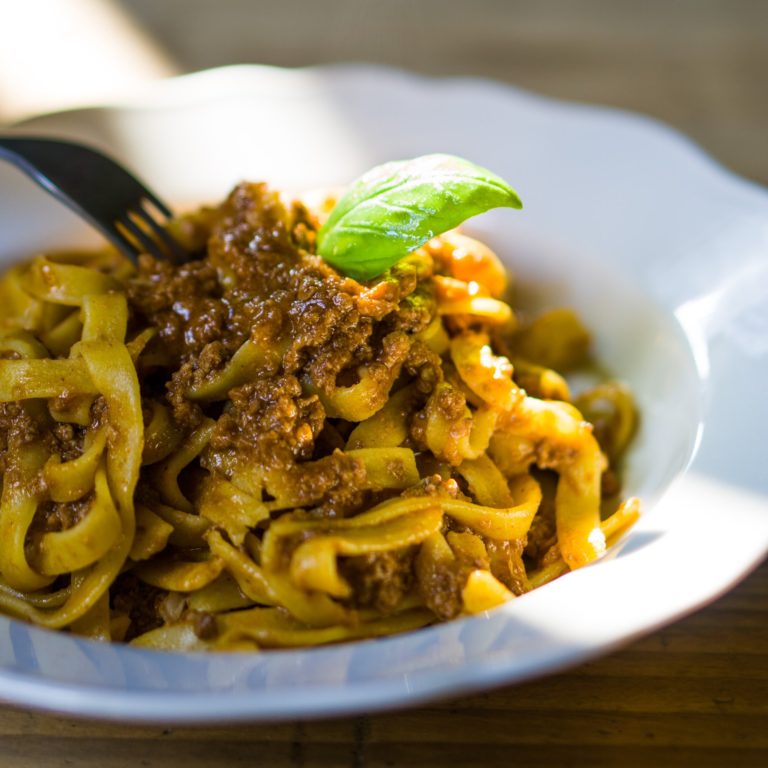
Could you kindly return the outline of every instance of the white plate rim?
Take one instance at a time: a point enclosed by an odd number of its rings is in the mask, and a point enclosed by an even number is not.
[[[252,690],[193,696],[183,692],[154,691],[150,693],[61,683],[21,673],[4,666],[0,667],[0,697],[17,704],[83,716],[137,722],[224,722],[286,719],[290,717],[317,717],[375,711],[423,702],[441,696],[464,694],[512,682],[520,682],[565,668],[611,651],[682,616],[717,598],[759,564],[768,549],[768,539],[725,580],[690,602],[661,614],[654,620],[628,627],[618,636],[607,637],[592,645],[547,653],[522,668],[503,659],[474,660],[453,666],[446,674],[433,670],[406,680],[401,677],[369,683],[277,689],[266,696]],[[727,171],[688,138],[653,119],[615,109],[563,102],[532,94],[507,85],[473,78],[434,79],[376,66],[345,65],[289,70],[249,65],[223,68],[159,82],[130,98],[117,101],[110,108],[152,109],[199,100],[206,89],[222,98],[231,97],[265,77],[273,83],[275,78],[356,77],[401,80],[403,84],[428,83],[446,89],[470,86],[501,98],[528,101],[538,108],[585,115],[604,125],[614,120],[626,121],[674,147],[674,152],[692,154],[725,184],[738,186],[744,195],[767,201],[764,189]],[[17,630],[39,638],[50,633],[11,622]],[[382,645],[398,644],[397,637],[376,642]],[[465,625],[480,619],[464,619],[454,625]],[[45,116],[26,125],[45,124]],[[138,650],[126,649],[128,653],[142,655]],[[286,651],[274,656],[285,656],[296,652]]]

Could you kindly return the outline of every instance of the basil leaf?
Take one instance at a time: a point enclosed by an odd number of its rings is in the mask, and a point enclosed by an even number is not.
[[[368,280],[381,274],[403,257],[437,235],[457,226],[468,218],[496,207],[523,208],[517,193],[503,180],[489,171],[466,160],[449,155],[432,154],[405,161],[392,162],[373,168],[357,180],[339,201],[318,233],[317,253],[341,272],[358,280]]]

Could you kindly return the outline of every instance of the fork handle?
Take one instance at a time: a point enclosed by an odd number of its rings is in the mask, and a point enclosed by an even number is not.
[[[45,190],[95,227],[108,239],[112,240],[111,233],[96,219],[79,205],[69,196],[63,193],[49,175],[42,172],[28,157],[35,156],[55,164],[58,159],[55,149],[56,145],[60,145],[65,142],[40,138],[34,138],[7,136],[0,136],[0,158],[7,160],[14,165]],[[53,149],[53,153],[46,151]]]
[[[156,195],[118,163],[90,147],[75,142],[53,139],[0,135],[0,159],[8,160],[54,197],[92,225],[111,243],[135,263],[144,241],[141,231],[138,235],[139,247],[135,246],[118,227],[118,218],[111,210],[101,217],[81,203],[82,196],[72,192],[73,185],[81,192],[102,189],[104,182],[102,171],[106,162],[112,174],[117,173],[122,181],[129,181],[130,193],[127,199],[120,200],[120,213],[129,212],[132,204],[141,199],[147,200],[166,218],[172,218],[172,212]],[[146,221],[164,244],[158,256],[176,263],[188,261],[191,255],[152,218],[148,216]]]
[[[61,147],[62,141],[36,138],[0,136],[0,158],[9,161],[47,192],[100,232],[105,238],[133,261],[137,260],[136,255],[127,243],[118,238],[115,232],[81,206],[71,197],[63,192],[56,183],[48,174],[41,171],[29,158],[30,156],[56,167],[61,158],[56,152],[56,146]]]

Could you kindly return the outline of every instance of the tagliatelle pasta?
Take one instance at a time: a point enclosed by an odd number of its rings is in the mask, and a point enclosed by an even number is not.
[[[375,280],[361,283],[339,274],[315,254],[318,217],[299,203],[287,204],[262,184],[241,184],[224,203],[173,221],[174,232],[199,258],[177,267],[143,256],[136,267],[113,252],[45,254],[12,269],[0,280],[0,611],[44,626],[159,649],[234,650],[311,645],[386,635],[493,608],[600,557],[639,515],[636,498],[616,505],[615,466],[635,429],[635,409],[627,388],[608,381],[573,398],[561,370],[585,362],[589,337],[574,314],[561,309],[528,323],[520,321],[507,301],[506,270],[488,247],[454,230],[431,240]]]

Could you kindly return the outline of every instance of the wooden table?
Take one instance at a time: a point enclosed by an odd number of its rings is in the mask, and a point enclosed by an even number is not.
[[[78,721],[5,707],[0,709],[0,768],[161,766],[167,768],[206,766],[548,766],[656,766],[738,767],[768,765],[768,562],[727,595],[710,606],[606,658],[537,682],[404,712],[320,722],[226,728],[125,727]],[[289,0],[215,2],[211,0],[126,0],[122,5],[168,50],[182,70],[240,61],[298,65],[334,60],[376,60],[433,74],[488,75],[556,96],[611,104],[652,114],[689,133],[725,164],[762,183],[768,182],[768,2],[742,0],[616,1],[420,0],[327,0],[310,4]]]

